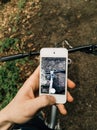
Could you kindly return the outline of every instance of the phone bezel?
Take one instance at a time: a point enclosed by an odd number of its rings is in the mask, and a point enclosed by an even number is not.
[[[65,86],[65,94],[61,95],[62,94],[50,94],[55,97],[56,101],[56,103],[59,103],[57,104],[62,103],[62,104],[66,103],[67,93],[67,78],[68,64],[68,50],[65,48],[42,48],[40,51],[40,84],[39,91],[39,95],[51,95],[49,94],[41,93],[41,61],[42,57],[57,57],[66,58],[66,76],[65,80],[66,78],[65,84],[64,88]]]

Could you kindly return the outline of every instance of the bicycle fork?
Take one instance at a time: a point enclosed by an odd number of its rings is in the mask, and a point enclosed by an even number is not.
[[[51,115],[50,122],[48,126],[50,129],[58,130],[62,130],[60,126],[60,120],[58,119],[57,121],[57,108],[54,104],[51,108]]]

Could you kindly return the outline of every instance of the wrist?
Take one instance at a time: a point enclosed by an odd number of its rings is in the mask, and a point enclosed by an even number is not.
[[[10,129],[13,125],[15,123],[10,122],[10,119],[9,121],[7,114],[9,113],[7,113],[3,110],[1,110],[0,113],[0,130],[10,130]]]

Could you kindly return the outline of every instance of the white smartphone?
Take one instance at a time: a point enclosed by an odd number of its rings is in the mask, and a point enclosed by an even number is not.
[[[66,102],[67,92],[67,76],[68,60],[68,50],[65,48],[42,48],[40,52],[40,81],[39,94],[42,95],[46,94],[47,95],[51,95],[55,97],[56,101],[56,103],[60,103],[64,104]]]

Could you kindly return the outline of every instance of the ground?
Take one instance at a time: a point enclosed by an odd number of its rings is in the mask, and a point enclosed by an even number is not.
[[[97,4],[96,0],[67,0],[35,0],[21,1],[13,0],[6,3],[0,3],[0,39],[11,38],[19,38],[17,45],[19,49],[17,51],[12,49],[6,50],[0,54],[0,56],[5,55],[21,52],[38,51],[43,47],[65,47],[66,45],[61,41],[67,40],[73,47],[91,44],[97,44]],[[74,97],[74,103],[66,103],[66,107],[69,113],[65,116],[58,114],[58,119],[60,119],[62,130],[97,130],[97,55],[88,54],[81,52],[77,52],[68,55],[72,59],[72,63],[69,67],[68,77],[73,80],[76,84],[76,88],[70,91]],[[21,72],[22,78],[24,79],[30,75],[39,63],[39,56],[34,58],[30,58],[30,60],[33,60],[33,64],[31,67],[27,62],[21,69],[23,72]],[[24,75],[24,72],[28,74]]]

